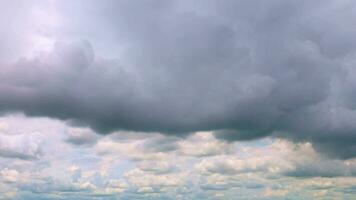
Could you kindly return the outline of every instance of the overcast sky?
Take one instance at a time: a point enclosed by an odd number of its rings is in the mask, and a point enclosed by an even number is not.
[[[191,1],[143,0],[0,0],[0,199],[180,199],[184,200],[209,199],[351,199],[356,196],[356,70],[356,2],[352,0],[271,0],[267,1],[249,0],[195,0]]]

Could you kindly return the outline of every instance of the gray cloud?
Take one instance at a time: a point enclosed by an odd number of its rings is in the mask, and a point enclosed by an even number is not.
[[[179,140],[177,138],[169,137],[158,137],[144,142],[141,147],[144,151],[149,152],[168,152],[177,150],[179,147],[179,143],[178,145]]]
[[[10,149],[0,149],[0,157],[11,158],[15,158],[23,160],[35,160],[39,158],[35,155],[28,154],[20,152],[17,152]]]
[[[98,135],[93,132],[92,132],[89,130],[83,129],[85,130],[79,129],[73,129],[69,131],[68,135],[65,140],[65,142],[66,142],[73,145],[86,146],[91,146],[97,143],[98,139],[99,139]]]
[[[21,111],[28,115],[45,116],[62,119],[78,125],[87,125],[101,133],[108,133],[117,130],[127,130],[164,133],[178,135],[201,130],[226,130],[216,136],[230,140],[252,139],[272,134],[278,137],[314,142],[317,148],[332,156],[347,158],[355,156],[356,135],[355,73],[356,27],[351,19],[355,18],[356,3],[348,0],[338,1],[287,1],[277,0],[265,2],[253,1],[194,2],[166,1],[145,2],[108,0],[105,4],[94,1],[61,2],[57,7],[62,23],[53,37],[60,41],[51,52],[32,58],[20,59],[14,63],[0,66],[0,110],[4,112]],[[88,40],[77,44],[68,41]],[[1,23],[2,30],[7,30],[5,23]]]

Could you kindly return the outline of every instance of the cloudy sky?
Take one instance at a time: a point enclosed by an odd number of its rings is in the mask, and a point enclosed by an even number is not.
[[[356,199],[356,36],[356,2],[352,0],[271,0],[267,1],[251,0],[170,0],[0,0],[0,200],[59,199],[63,200],[86,199],[210,200],[341,199]]]

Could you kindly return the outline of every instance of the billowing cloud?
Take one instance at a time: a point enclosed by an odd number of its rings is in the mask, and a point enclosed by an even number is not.
[[[356,163],[354,159],[345,161],[340,160],[328,159],[317,153],[310,143],[295,144],[285,141],[277,141],[272,144],[261,148],[253,148],[249,147],[241,149],[245,155],[241,154],[233,155],[220,155],[216,157],[203,159],[196,167],[201,173],[206,174],[234,175],[253,172],[257,173],[262,172],[272,177],[276,175],[283,175],[293,177],[339,177],[356,176]]]
[[[26,132],[19,134],[1,134],[0,132],[0,157],[9,158],[14,158],[22,160],[35,160],[41,157],[42,153],[43,153],[41,148],[42,144],[42,138],[37,136],[39,135],[38,134],[31,132],[33,133]],[[5,131],[4,128],[3,131]]]
[[[271,135],[296,141],[309,141],[314,143],[316,149],[334,157],[347,158],[356,156],[355,69],[356,59],[356,26],[352,21],[356,16],[356,5],[352,0],[332,1],[309,1],[305,0],[291,1],[275,0],[266,2],[252,1],[195,2],[167,1],[144,2],[108,0],[104,3],[95,1],[49,1],[45,4],[40,4],[36,1],[16,1],[12,3],[1,1],[1,10],[9,10],[1,13],[0,41],[4,44],[0,49],[7,56],[0,56],[0,113],[21,112],[33,116],[45,116],[65,120],[73,124],[88,126],[100,133],[108,133],[119,130],[150,132],[178,135],[185,135],[191,132],[209,130],[217,130],[216,136],[230,140],[247,140]],[[73,137],[67,141],[74,143],[88,142]],[[13,23],[6,23],[5,18],[15,19]]]

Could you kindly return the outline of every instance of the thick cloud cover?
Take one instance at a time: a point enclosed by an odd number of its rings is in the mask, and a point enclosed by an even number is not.
[[[51,21],[34,23],[40,28],[45,29],[46,33],[38,33],[44,38],[50,38],[55,44],[52,50],[39,52],[12,62],[0,56],[0,112],[20,111],[29,115],[46,116],[67,120],[75,124],[87,125],[101,133],[107,133],[121,129],[150,132],[155,131],[170,134],[182,134],[202,130],[218,130],[216,136],[230,140],[251,139],[271,135],[297,140],[313,141],[316,148],[331,155],[346,158],[355,156],[356,148],[355,76],[356,52],[356,26],[352,19],[356,18],[356,6],[354,1],[348,0],[335,1],[277,0],[263,2],[254,0],[250,1],[113,1],[51,1],[46,5],[51,13]],[[25,25],[9,26],[2,19],[0,28],[2,37],[0,42],[6,42],[10,38],[18,43],[5,44],[0,50],[25,48],[28,44],[22,40],[38,30],[22,29]],[[18,15],[16,11],[1,14],[5,17],[35,20],[42,14],[30,6],[29,16],[36,14],[34,18]],[[7,2],[1,1],[1,7],[15,7]],[[11,4],[24,4],[21,0]],[[20,33],[13,36],[13,29]]]

